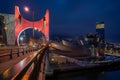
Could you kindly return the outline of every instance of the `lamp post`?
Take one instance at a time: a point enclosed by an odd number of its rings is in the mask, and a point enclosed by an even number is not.
[[[33,40],[34,40],[34,11],[32,11],[32,15],[33,23]],[[33,45],[34,45],[34,41],[33,41]]]
[[[32,22],[33,29],[32,33],[33,41],[33,46],[34,44],[34,11],[32,9],[32,18],[33,24]],[[26,12],[29,12],[29,9],[26,5],[24,8]]]

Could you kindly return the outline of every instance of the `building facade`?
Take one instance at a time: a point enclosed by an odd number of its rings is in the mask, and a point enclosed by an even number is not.
[[[97,22],[96,25],[96,32],[99,38],[100,38],[100,42],[105,42],[105,28],[104,30],[105,26],[104,22]]]
[[[0,26],[1,28],[0,29],[1,33],[0,31],[1,35],[0,33],[1,41],[2,43],[6,45],[15,45],[14,31],[15,27],[14,29],[14,14],[8,14],[0,13],[1,18],[0,21],[1,22]]]

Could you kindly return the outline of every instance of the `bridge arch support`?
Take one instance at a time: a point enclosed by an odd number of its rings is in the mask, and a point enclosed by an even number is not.
[[[16,45],[19,45],[19,36],[21,32],[22,31],[26,29],[27,28],[32,28],[36,28],[40,31],[45,35],[47,42],[49,39],[49,10],[46,10],[45,16],[40,20],[36,21],[29,21],[22,17],[20,13],[19,8],[18,6],[15,6],[15,41]],[[34,27],[33,27],[33,23],[34,23]]]

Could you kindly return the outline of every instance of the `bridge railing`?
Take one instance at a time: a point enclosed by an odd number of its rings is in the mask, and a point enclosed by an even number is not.
[[[5,80],[39,80],[37,79],[41,80],[45,80],[45,79],[44,75],[45,77],[44,71],[45,67],[44,69],[45,65],[45,57],[47,49],[47,47],[42,47],[42,48],[34,53],[34,54],[27,57],[21,61],[19,63],[8,69],[0,75],[0,79]]]
[[[47,51],[49,50],[47,50],[42,56],[43,56],[42,59],[40,66],[40,69],[39,73],[38,80],[45,80],[45,69],[46,61],[46,57],[48,53]]]
[[[6,48],[0,49],[0,58],[4,57],[5,56],[9,56],[10,60],[11,59],[14,57],[12,56],[16,54],[18,58],[22,52],[23,56],[25,53],[28,53],[36,50],[36,48],[30,47],[24,48],[20,48],[16,47],[18,48]]]

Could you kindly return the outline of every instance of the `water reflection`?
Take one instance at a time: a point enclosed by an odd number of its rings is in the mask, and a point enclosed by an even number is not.
[[[68,74],[64,74],[54,75],[52,79],[50,80],[120,80],[120,70],[118,71],[104,72],[93,72],[84,74],[78,73],[74,73],[72,72]],[[49,80],[48,78],[47,80]]]

